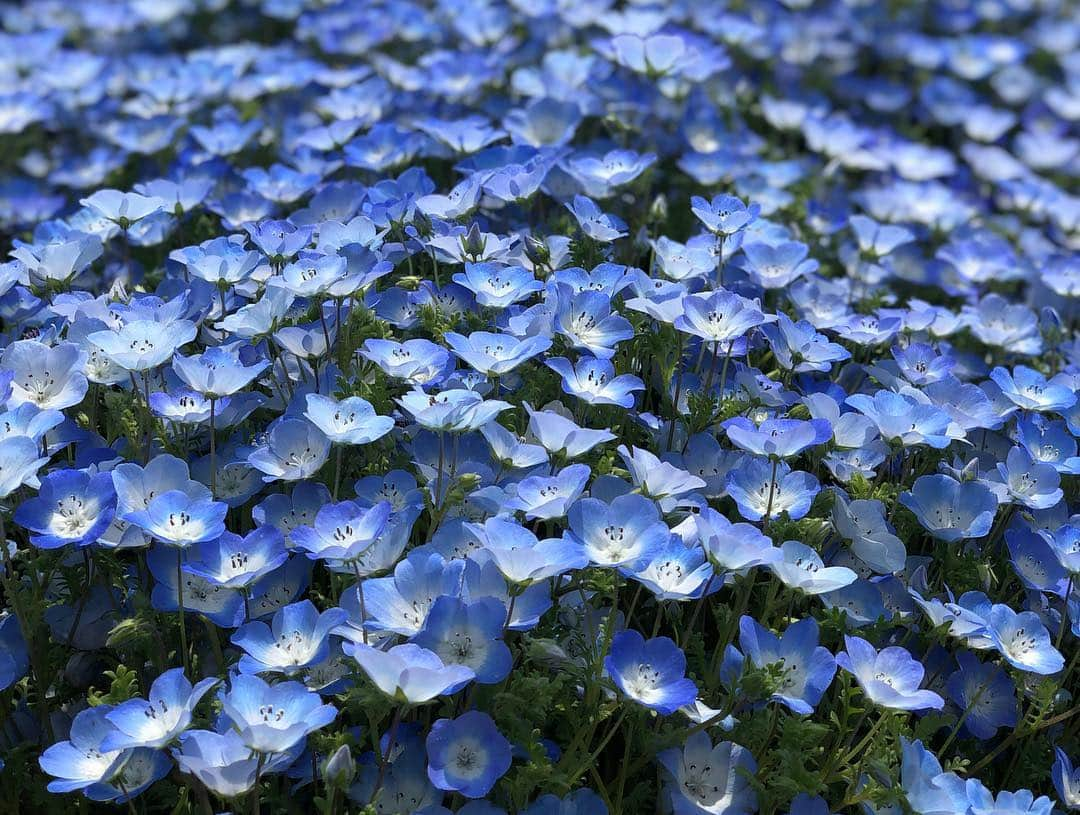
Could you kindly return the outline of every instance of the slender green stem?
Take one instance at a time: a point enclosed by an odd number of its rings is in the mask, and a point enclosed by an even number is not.
[[[182,566],[183,552],[182,548],[176,547],[176,576],[177,586],[178,618],[180,634],[180,649],[185,675],[190,675],[188,656],[183,586],[183,575]]]

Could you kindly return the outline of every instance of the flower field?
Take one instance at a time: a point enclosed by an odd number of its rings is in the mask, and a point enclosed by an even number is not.
[[[487,815],[1048,815],[1080,809],[1080,8],[1066,0],[670,0],[29,0],[0,8],[0,813]]]

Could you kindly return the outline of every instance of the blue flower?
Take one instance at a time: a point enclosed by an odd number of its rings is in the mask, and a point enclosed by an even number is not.
[[[350,445],[367,444],[387,434],[395,426],[392,417],[378,416],[370,403],[359,397],[350,397],[340,401],[317,394],[307,394],[305,417],[321,431],[331,442]]]
[[[574,217],[582,231],[589,237],[596,241],[603,243],[608,243],[626,235],[628,227],[625,222],[616,216],[602,212],[596,203],[584,195],[575,195],[572,202],[565,205]]]
[[[481,542],[504,577],[519,588],[539,582],[572,570],[583,568],[588,563],[588,559],[580,543],[572,539],[552,539],[538,540],[534,534],[517,524],[500,519],[493,518],[486,521],[482,528],[472,524],[468,527]]]
[[[526,519],[552,519],[565,517],[569,508],[581,495],[591,475],[591,469],[585,464],[576,464],[564,468],[553,476],[532,476],[524,479],[518,483],[513,497],[503,505],[505,510],[524,512]]]
[[[805,244],[797,241],[782,241],[774,245],[756,241],[746,243],[743,247],[744,260],[743,267],[754,283],[766,290],[786,288],[798,278],[818,270],[818,261],[806,258],[810,248]]]
[[[501,681],[511,672],[512,654],[502,638],[507,621],[507,610],[503,603],[493,597],[482,597],[469,604],[457,598],[444,596],[436,599],[429,612],[423,628],[413,639],[413,643],[436,653],[445,665],[464,665],[474,672],[476,681],[481,684],[493,684]]]
[[[1023,447],[1015,446],[1009,452],[1005,461],[997,464],[997,478],[1004,486],[1004,503],[1018,503],[1033,509],[1047,509],[1056,505],[1060,502],[1064,494],[1060,486],[1061,477],[1053,465],[1034,459]]]
[[[497,780],[503,776],[511,765],[511,746],[487,714],[477,711],[470,711],[454,719],[439,719],[432,726],[426,740],[428,759],[428,777],[437,788],[460,793],[467,798],[482,798],[488,794]]]
[[[239,674],[231,678],[229,692],[218,692],[223,712],[249,749],[265,754],[282,753],[292,748],[312,732],[326,726],[336,718],[338,711],[334,706],[322,703],[320,696],[297,682],[288,681],[270,685],[255,675]]]
[[[174,741],[190,724],[194,708],[205,694],[219,681],[216,677],[209,677],[192,686],[180,667],[163,672],[153,683],[146,700],[136,698],[123,702],[108,712],[105,717],[116,729],[104,738],[100,749],[107,751],[137,747],[162,748]]]
[[[965,729],[973,736],[982,740],[993,738],[1001,727],[1011,728],[1017,725],[1019,714],[1015,685],[1007,673],[998,666],[991,663],[981,663],[975,655],[962,650],[956,657],[959,668],[947,680],[946,688],[953,702],[963,711]]]
[[[111,362],[127,371],[144,372],[158,367],[168,361],[178,349],[195,338],[198,329],[192,322],[182,319],[164,323],[145,319],[136,319],[124,323],[117,331],[107,330],[91,333],[87,338],[93,345],[100,349]]]
[[[203,730],[190,730],[181,735],[179,748],[173,748],[172,754],[181,771],[194,776],[213,793],[227,799],[236,798],[246,793],[254,786],[259,762],[258,756],[245,742],[238,732],[231,730],[221,733]]]
[[[0,356],[0,368],[11,372],[10,396],[6,399],[9,410],[29,402],[41,409],[62,410],[80,404],[89,388],[86,376],[82,373],[87,360],[87,353],[74,343],[66,342],[51,346],[32,340],[19,340],[6,346]]]
[[[878,390],[873,397],[863,394],[856,394],[847,398],[847,404],[869,417],[876,425],[884,439],[905,446],[927,445],[936,449],[944,449],[956,438],[962,437],[962,433],[953,425],[949,416],[941,409],[908,393],[896,393],[885,390]]]
[[[846,651],[836,655],[837,664],[853,675],[861,688],[871,702],[886,708],[909,711],[934,709],[940,711],[945,701],[934,691],[918,689],[924,678],[925,670],[922,664],[911,657],[910,653],[902,647],[890,646],[879,652],[868,642],[862,638],[844,635]]]
[[[581,787],[561,799],[553,794],[547,794],[539,797],[524,811],[523,815],[608,815],[608,810],[601,797],[596,793],[585,787]]]
[[[461,664],[446,664],[433,652],[413,643],[398,645],[384,651],[359,643],[344,642],[345,653],[353,658],[368,677],[382,692],[399,703],[413,705],[426,703],[439,696],[455,694],[475,678],[475,674],[471,668]]]
[[[1022,365],[1017,365],[1011,372],[1002,367],[995,367],[990,374],[990,378],[1001,390],[1003,396],[1022,410],[1055,412],[1062,413],[1077,403],[1077,394],[1065,384],[1059,384],[1052,378],[1049,382],[1041,373]]]
[[[820,490],[820,483],[810,472],[792,471],[788,463],[774,461],[771,465],[763,459],[749,458],[744,466],[735,468],[728,474],[727,493],[735,502],[741,515],[748,520],[757,521],[767,517],[773,519],[786,512],[790,518],[797,520],[808,513],[815,497]]]
[[[414,385],[436,384],[453,368],[453,358],[446,349],[426,339],[416,338],[400,343],[392,340],[374,339],[366,339],[360,350],[360,354],[377,365],[389,376],[402,379]]]
[[[464,389],[452,389],[430,394],[418,389],[407,393],[397,401],[419,425],[429,430],[440,432],[462,432],[478,429],[494,419],[499,413],[512,407],[509,403],[499,400],[486,400],[476,391]]]
[[[253,467],[263,473],[263,481],[268,483],[278,480],[294,481],[312,477],[329,458],[330,441],[316,426],[301,418],[285,418],[272,425],[264,444],[258,447],[249,454],[248,461]]]
[[[384,501],[365,509],[355,502],[345,501],[334,504],[326,504],[319,510],[311,526],[300,526],[293,529],[290,539],[293,546],[304,551],[309,558],[351,562],[362,556],[384,531],[392,511],[391,503]]]
[[[579,546],[591,563],[603,566],[625,566],[630,567],[651,556],[670,539],[671,531],[661,519],[656,504],[644,497],[635,493],[615,497],[610,504],[595,498],[582,499],[571,507],[568,517],[569,530],[565,538]]]
[[[637,631],[625,630],[616,633],[611,642],[610,653],[604,658],[604,668],[619,690],[634,701],[663,715],[669,715],[681,707],[692,703],[697,698],[697,688],[694,682],[686,676],[686,656],[671,639],[662,636],[646,641]]]
[[[590,405],[613,405],[625,408],[632,408],[635,401],[634,392],[644,390],[645,386],[641,379],[631,374],[616,375],[615,367],[609,360],[595,357],[581,357],[575,365],[563,357],[547,359],[544,363],[562,377],[562,391],[576,397]]]
[[[818,372],[828,372],[834,363],[848,359],[852,355],[843,346],[829,341],[825,335],[818,333],[810,323],[804,320],[793,322],[785,313],[779,313],[775,323],[764,325],[761,329],[778,362],[783,368],[797,373]]]
[[[666,771],[669,784],[664,791],[676,813],[729,813],[751,813],[757,811],[757,797],[750,779],[756,774],[757,766],[752,754],[748,749],[731,742],[721,742],[714,745],[706,732],[698,731],[687,738],[683,746],[662,750],[656,758]]]
[[[478,331],[467,337],[453,332],[447,332],[444,337],[451,350],[474,370],[489,376],[501,376],[510,372],[526,361],[546,351],[551,346],[551,340],[543,336],[534,336],[519,340],[515,336]]]
[[[748,206],[735,196],[722,194],[714,197],[711,201],[695,196],[691,198],[691,211],[705,226],[709,231],[715,234],[729,236],[744,229],[757,218],[761,208],[756,204]]]
[[[998,500],[986,486],[974,481],[959,482],[947,475],[933,474],[917,478],[911,490],[902,492],[899,497],[900,502],[914,513],[918,521],[934,538],[948,542],[953,542],[964,539],[981,537],[989,533],[998,509]]]
[[[567,283],[557,283],[554,288],[556,307],[554,329],[558,334],[565,337],[573,348],[587,352],[601,359],[609,359],[614,356],[617,344],[634,337],[633,325],[625,318],[613,311],[611,299],[607,293],[592,290],[576,291]]]
[[[454,274],[452,278],[454,282],[474,293],[479,306],[501,309],[525,299],[543,288],[542,282],[536,280],[531,272],[519,266],[507,266],[502,264],[488,262],[486,263],[465,263],[464,272]]]
[[[15,522],[29,531],[31,544],[43,549],[54,549],[68,545],[89,546],[102,537],[112,522],[115,510],[116,498],[112,476],[106,472],[90,473],[83,470],[62,469],[51,472],[42,479],[38,495],[18,505],[13,516]]]
[[[1051,777],[1060,800],[1068,809],[1080,809],[1080,775],[1074,767],[1072,762],[1063,749],[1055,746],[1055,760],[1051,769]]]
[[[657,456],[647,449],[635,447],[628,448],[621,444],[617,450],[630,475],[633,482],[643,495],[655,499],[675,498],[706,486],[702,479],[683,470],[666,461],[661,461]]]
[[[782,560],[782,552],[774,546],[772,540],[755,527],[747,523],[732,523],[727,517],[710,507],[706,507],[698,514],[693,517],[696,539],[704,549],[710,561],[719,572],[739,572],[753,567],[773,564]]]
[[[687,546],[676,536],[670,536],[666,545],[654,551],[651,557],[638,563],[630,576],[644,586],[659,600],[685,601],[700,597],[710,584],[714,572],[712,564],[708,562],[704,550],[699,546]]]
[[[757,425],[745,417],[736,417],[727,421],[723,425],[730,441],[737,447],[751,454],[771,458],[792,458],[810,447],[825,443],[832,439],[833,432],[829,422],[823,419],[814,419],[807,421],[792,419],[768,419]]]
[[[0,686],[0,690],[5,689],[24,676],[29,668],[29,657],[27,647],[18,618],[14,615],[7,615],[0,622]]]
[[[245,651],[238,666],[241,673],[282,673],[290,677],[325,660],[329,653],[329,633],[346,620],[346,612],[339,608],[330,608],[320,614],[308,599],[298,603],[287,605],[275,612],[271,625],[260,622],[248,622],[233,633],[230,641]]]
[[[607,430],[601,430],[579,426],[571,419],[552,411],[534,409],[527,402],[523,405],[529,416],[528,430],[549,453],[561,455],[571,459],[580,457],[599,444],[615,439],[615,435]]]
[[[109,750],[103,748],[103,741],[115,732],[117,728],[106,718],[112,709],[108,704],[80,711],[72,721],[68,740],[55,743],[46,749],[37,760],[41,769],[55,778],[46,785],[49,792],[60,793],[84,790],[94,785],[108,782],[117,772],[127,757],[125,751],[119,749]]]
[[[769,568],[776,574],[785,585],[811,595],[815,595],[837,590],[854,583],[857,577],[855,572],[845,566],[825,566],[821,557],[814,549],[797,541],[787,541],[780,546],[782,558],[770,564]]]
[[[136,510],[125,515],[126,520],[142,529],[146,534],[170,546],[185,547],[214,540],[221,537],[225,531],[225,517],[229,507],[225,503],[202,498],[193,498],[181,490],[169,490],[150,499],[145,509]]]
[[[39,488],[38,471],[48,463],[49,459],[40,455],[41,447],[35,440],[26,436],[9,436],[0,440],[0,459],[5,463],[0,469],[0,498],[5,498],[24,485],[34,488]]]
[[[243,589],[280,566],[288,559],[289,555],[282,532],[273,526],[262,526],[255,529],[243,537],[227,531],[218,538],[194,546],[183,568],[185,572],[199,576],[214,584],[229,588]]]
[[[819,632],[817,622],[811,617],[791,624],[779,638],[749,616],[742,616],[739,627],[739,645],[756,668],[768,668],[776,672],[777,683],[770,698],[787,706],[792,712],[802,715],[811,715],[832,681],[837,667],[837,661],[827,649],[819,645]]]
[[[1064,667],[1064,657],[1052,644],[1050,634],[1037,614],[1032,611],[1016,612],[1004,604],[994,604],[986,618],[988,635],[992,644],[1012,666],[1022,671],[1043,675],[1053,675]]]

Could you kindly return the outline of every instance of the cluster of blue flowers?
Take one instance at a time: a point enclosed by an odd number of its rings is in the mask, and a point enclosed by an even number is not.
[[[615,3],[611,0],[36,0],[0,7],[0,550],[0,811],[174,813],[708,815],[1045,815],[1080,806],[1080,115],[1080,12],[1066,0],[737,0]]]

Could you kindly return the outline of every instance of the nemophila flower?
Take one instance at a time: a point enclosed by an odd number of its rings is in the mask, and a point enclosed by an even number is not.
[[[819,632],[817,623],[812,617],[792,623],[779,638],[748,615],[740,618],[739,633],[739,646],[756,668],[769,670],[776,680],[770,698],[783,704],[796,714],[807,715],[812,713],[833,680],[837,666],[836,660],[827,649],[819,645]]]
[[[845,566],[826,566],[818,553],[810,547],[797,541],[787,541],[780,546],[782,559],[769,564],[769,568],[789,587],[813,595],[837,590],[854,582],[857,578],[856,573]]]
[[[986,617],[987,633],[992,644],[1012,666],[1022,671],[1043,675],[1053,675],[1064,667],[1064,657],[1054,646],[1049,633],[1037,613],[1032,611],[1016,612],[1006,605],[994,603]]]
[[[613,312],[611,298],[607,293],[590,290],[575,292],[568,284],[562,283],[555,287],[556,306],[554,329],[558,334],[565,337],[573,347],[603,359],[611,359],[619,342],[631,339],[634,335],[634,329],[627,319]]]
[[[173,357],[172,366],[177,375],[192,389],[208,396],[216,398],[231,395],[248,386],[270,364],[268,360],[256,359],[249,365],[245,364],[239,343],[228,346],[220,346],[208,349],[199,355],[188,357],[177,355]]]
[[[1051,532],[1044,530],[1040,530],[1040,534],[1049,544],[1052,551],[1057,558],[1063,570],[1073,575],[1080,574],[1080,527],[1069,523],[1061,526]]]
[[[453,568],[448,568],[446,559],[437,552],[422,549],[412,551],[394,567],[392,576],[367,579],[361,583],[367,619],[359,622],[371,630],[396,632],[408,637],[420,632],[434,599],[444,594],[455,595],[459,590],[460,574]],[[355,595],[360,599],[359,592],[348,592]]]
[[[151,320],[137,319],[126,323],[114,331],[109,330],[94,332],[88,336],[88,340],[102,351],[111,362],[127,371],[142,372],[151,370],[167,362],[178,349],[196,337],[196,326],[188,320],[178,320],[162,323]]]
[[[1077,395],[1070,387],[1053,379],[1049,380],[1039,372],[1022,365],[1018,365],[1011,371],[999,366],[993,369],[990,374],[990,378],[1001,390],[1003,396],[1022,410],[1056,412],[1061,413],[1076,404]]]
[[[566,359],[560,357],[546,360],[545,364],[561,376],[563,392],[581,399],[589,405],[614,405],[625,408],[633,407],[635,399],[634,392],[644,390],[645,386],[641,379],[631,374],[616,375],[615,367],[609,360],[593,357],[582,357],[575,365]]]
[[[182,490],[169,490],[150,499],[145,508],[133,511],[125,515],[125,520],[137,526],[150,536],[170,546],[185,547],[218,539],[225,531],[225,518],[228,508],[225,503],[203,498],[193,498]]]
[[[216,625],[224,627],[235,627],[244,620],[245,612],[242,594],[237,590],[214,583],[199,575],[192,573],[177,572],[177,548],[160,545],[151,548],[147,554],[147,564],[155,582],[151,594],[151,605],[157,610],[163,612],[177,612],[180,608],[180,597],[182,593],[184,611],[200,613]],[[257,585],[252,590],[252,595],[258,597]]]
[[[147,699],[129,699],[106,713],[106,718],[116,728],[103,739],[101,749],[105,751],[135,747],[161,748],[171,743],[190,725],[193,711],[201,699],[219,680],[215,677],[205,678],[193,686],[179,667],[162,673],[151,686]]]
[[[1026,813],[1030,815],[1050,815],[1054,810],[1053,800],[1046,796],[1035,797],[1034,793],[1026,789],[1015,791],[1001,791],[996,796],[977,779],[968,779],[965,789],[970,801],[971,812],[977,815],[989,815],[993,813]]]
[[[862,393],[847,397],[846,403],[868,417],[875,423],[883,439],[905,446],[927,445],[936,449],[944,449],[955,439],[962,438],[963,434],[954,424],[947,413],[930,403],[921,401],[911,394],[880,390],[872,397]]]
[[[280,566],[288,559],[289,555],[282,532],[274,526],[259,526],[243,537],[227,531],[217,538],[194,546],[183,566],[184,571],[199,576],[212,583],[228,588],[243,589]]]
[[[455,597],[443,596],[436,599],[429,612],[423,628],[411,641],[437,654],[445,665],[462,665],[474,671],[476,683],[493,684],[501,681],[511,672],[512,654],[502,638],[507,621],[507,608],[497,599],[485,596],[468,603]]]
[[[88,197],[80,200],[80,204],[92,209],[103,217],[117,224],[122,230],[126,230],[135,223],[163,209],[166,203],[163,199],[129,192],[122,192],[110,189],[99,190]]]
[[[1006,531],[1005,538],[1009,553],[1011,564],[1017,577],[1026,587],[1063,596],[1067,593],[1069,574],[1062,564],[1053,546],[1048,542],[1046,534],[1038,534],[1025,525],[1019,525]]]
[[[911,741],[901,736],[902,761],[900,777],[902,789],[909,804],[916,813],[969,811],[970,802],[964,781],[955,772],[944,773],[938,759],[924,747],[921,741]]]
[[[248,748],[260,753],[270,754],[288,751],[311,733],[326,726],[336,718],[338,711],[333,705],[323,703],[319,696],[298,682],[288,681],[270,685],[257,676],[249,674],[239,674],[231,677],[229,691],[218,691],[223,712]]]
[[[1034,416],[1017,421],[1017,441],[1037,460],[1052,464],[1059,473],[1074,475],[1080,473],[1080,456],[1077,456],[1077,445],[1076,438],[1072,436],[1066,423],[1061,421],[1045,422]]]
[[[543,336],[534,336],[519,340],[512,335],[501,334],[479,331],[473,333],[467,337],[453,332],[447,332],[444,337],[451,350],[467,364],[475,370],[489,376],[501,376],[512,371],[524,362],[546,351],[551,346],[551,340]]]
[[[346,654],[353,658],[376,687],[398,703],[413,705],[426,703],[439,696],[455,694],[476,677],[472,669],[462,664],[444,664],[436,653],[412,643],[395,646],[385,651],[360,643],[344,642],[343,647]]]
[[[1004,462],[998,462],[995,482],[1002,484],[998,499],[1003,503],[1018,503],[1032,509],[1046,509],[1057,505],[1064,495],[1060,485],[1061,477],[1053,465],[1036,460],[1023,447],[1015,446],[1010,449]]]
[[[374,409],[369,402],[360,397],[349,397],[340,401],[317,394],[307,394],[305,417],[327,437],[331,442],[350,445],[368,444],[385,435],[393,428],[394,422],[391,417],[377,415]]]
[[[181,771],[194,776],[214,794],[227,799],[236,798],[248,792],[255,784],[259,758],[235,730],[228,730],[223,733],[203,730],[188,730],[180,736],[179,748],[174,748],[171,753]],[[264,772],[269,765],[264,765]]]
[[[82,372],[87,360],[87,354],[74,344],[66,342],[51,346],[32,340],[19,340],[8,345],[0,356],[0,368],[11,372],[10,395],[7,400],[7,406],[12,409],[28,402],[42,409],[62,410],[80,404],[88,389],[87,377]]]
[[[503,469],[526,469],[548,462],[548,452],[540,445],[529,443],[496,422],[490,422],[480,428],[480,432],[491,448],[492,455]]]
[[[705,486],[705,481],[659,458],[648,450],[636,447],[628,448],[623,444],[617,450],[635,485],[643,495],[656,499],[675,498]]]
[[[315,425],[301,418],[286,417],[273,424],[266,438],[266,442],[251,452],[248,457],[249,464],[264,474],[262,479],[268,483],[278,480],[293,481],[309,478],[315,474],[328,459],[331,442]]]
[[[914,513],[919,522],[934,538],[948,542],[980,537],[989,533],[998,509],[998,500],[987,487],[976,481],[960,482],[946,475],[935,474],[918,477],[910,491],[901,492],[899,501]]]
[[[526,299],[543,288],[543,284],[535,278],[531,272],[521,266],[509,266],[499,263],[486,262],[482,263],[465,263],[464,272],[454,274],[452,280],[472,292],[480,306],[501,309]]]
[[[466,527],[481,541],[499,570],[508,581],[518,587],[527,586],[576,569],[584,568],[590,562],[580,542],[567,538],[538,540],[534,534],[520,525],[498,518],[486,520],[482,528],[472,523]]]
[[[222,284],[233,285],[245,280],[253,273],[262,261],[260,253],[246,249],[242,244],[225,237],[218,237],[200,244],[196,251],[178,258],[191,275],[216,285]]]
[[[586,196],[580,195],[575,195],[573,201],[565,205],[577,222],[583,233],[594,240],[603,243],[608,243],[626,235],[628,227],[625,222],[616,216],[602,212],[598,205]]]
[[[61,793],[85,790],[96,785],[106,783],[114,777],[127,757],[125,751],[118,749],[108,750],[103,747],[104,740],[116,732],[116,727],[106,718],[113,708],[107,704],[79,711],[72,722],[68,740],[58,742],[45,749],[38,760],[41,769],[54,778],[46,787],[50,792]]]
[[[598,445],[617,438],[611,431],[578,426],[573,420],[553,411],[533,409],[528,403],[524,403],[525,410],[529,416],[528,431],[549,453],[564,456],[570,459],[578,458]]]
[[[572,506],[568,515],[569,528],[565,538],[579,546],[591,563],[602,566],[632,566],[644,558],[651,557],[671,537],[671,531],[661,518],[657,506],[650,500],[639,494],[619,495],[609,503],[593,498],[582,499]]]
[[[964,726],[969,733],[981,740],[993,738],[1001,727],[1013,728],[1017,725],[1019,712],[1015,685],[1007,673],[998,666],[991,663],[981,663],[975,655],[969,652],[961,651],[955,656],[959,667],[948,679],[946,686],[949,696],[961,711],[965,712]]]
[[[914,234],[905,227],[879,223],[864,215],[852,215],[848,222],[852,230],[861,253],[872,258],[880,258],[890,254],[898,247],[911,242],[915,239]]]
[[[756,204],[745,205],[738,197],[720,194],[714,197],[711,201],[695,196],[691,198],[691,210],[707,229],[715,234],[728,236],[744,229],[757,218],[761,208]]]
[[[149,748],[134,748],[125,752],[125,757],[122,764],[114,776],[107,782],[93,785],[85,790],[86,798],[95,801],[110,801],[117,804],[122,804],[135,798],[145,791],[156,782],[168,775],[173,765],[162,751]]]
[[[524,512],[526,520],[564,518],[570,506],[581,496],[591,475],[591,470],[587,465],[578,464],[566,467],[553,476],[532,476],[523,480],[517,484],[512,498],[503,505],[506,510]]]
[[[319,509],[311,526],[304,525],[294,528],[290,536],[292,546],[304,551],[308,558],[352,562],[364,554],[384,531],[392,511],[391,503],[383,501],[370,508],[364,508],[355,502],[345,501],[326,505]]]
[[[34,488],[39,488],[38,471],[49,462],[49,457],[40,457],[41,447],[35,440],[26,436],[9,436],[0,440],[0,498],[4,498],[24,485]]]
[[[365,358],[376,364],[389,376],[401,379],[418,386],[437,383],[453,368],[452,357],[446,349],[426,339],[417,338],[400,343],[391,340],[369,339],[365,341],[359,352]]]
[[[743,252],[745,259],[743,267],[753,282],[765,289],[776,289],[789,286],[795,279],[818,270],[818,261],[806,258],[810,247],[798,241],[783,241],[773,245],[761,242],[744,243]]]
[[[637,631],[625,630],[614,634],[609,654],[604,659],[605,671],[621,692],[637,703],[664,715],[669,715],[683,706],[691,703],[697,698],[697,688],[694,682],[686,676],[686,657],[674,642],[666,637],[657,637],[646,641]]]
[[[799,373],[816,372],[828,372],[834,363],[850,358],[850,352],[842,346],[829,340],[804,319],[794,323],[785,313],[779,313],[775,323],[763,325],[761,329],[779,364],[784,368]]]
[[[5,689],[24,676],[29,668],[29,656],[26,642],[23,636],[20,622],[15,615],[10,614],[3,617],[0,621],[0,644],[3,650],[0,654],[0,690]]]
[[[524,815],[605,815],[607,809],[601,797],[596,793],[586,787],[582,787],[568,794],[562,800],[553,794],[547,794],[539,797],[524,811]]]
[[[699,597],[706,591],[713,575],[713,565],[708,562],[704,550],[699,546],[685,546],[677,536],[671,536],[667,544],[654,551],[649,558],[640,562],[630,576],[644,586],[659,600],[685,601]]]
[[[284,220],[268,220],[253,224],[245,224],[244,227],[252,241],[267,258],[278,264],[283,265],[285,261],[297,255],[301,250],[309,245],[314,233],[313,227],[305,225],[298,226]]]
[[[480,798],[488,794],[497,780],[505,774],[511,765],[511,746],[488,715],[479,711],[470,711],[454,719],[440,719],[434,722],[426,739],[428,758],[428,777],[437,788],[459,793],[467,798]]]
[[[91,545],[104,535],[114,517],[116,496],[111,475],[106,472],[91,473],[84,470],[62,469],[53,471],[41,479],[38,495],[23,502],[16,507],[13,517],[16,524],[30,531],[30,542],[40,549],[54,549],[69,545],[86,546]]]
[[[1055,760],[1051,769],[1051,778],[1060,800],[1068,809],[1080,809],[1080,773],[1075,769],[1071,760],[1062,748],[1055,746]]]
[[[681,299],[682,313],[673,320],[675,328],[709,342],[730,343],[754,328],[762,325],[769,321],[756,303],[724,289],[719,289],[709,293],[689,295]]]
[[[772,540],[751,524],[743,523],[732,523],[727,517],[709,506],[693,517],[696,536],[714,567],[723,572],[741,571],[756,566],[768,565],[779,561],[782,557],[781,551],[772,545]]]
[[[871,702],[886,708],[911,711],[932,709],[940,711],[945,701],[934,691],[918,689],[924,679],[925,670],[922,664],[911,657],[910,653],[902,647],[890,646],[879,652],[868,642],[862,638],[844,635],[846,651],[836,655],[837,664],[855,677],[860,687]]]
[[[837,491],[832,512],[832,523],[838,534],[850,543],[851,552],[870,568],[880,573],[892,573],[903,569],[906,558],[906,549],[889,525],[885,517],[884,505],[876,499],[848,501],[845,496]]]
[[[261,622],[248,622],[233,633],[230,641],[244,651],[238,666],[241,673],[281,673],[291,676],[324,660],[329,655],[329,636],[331,631],[344,622],[347,613],[339,608],[330,608],[320,614],[308,599],[276,610],[271,625]]]
[[[670,782],[664,792],[676,813],[729,813],[729,815],[748,814],[757,810],[757,797],[750,780],[757,771],[757,765],[750,750],[731,742],[720,742],[714,746],[708,734],[702,730],[689,735],[682,747],[669,748],[657,754],[657,760],[666,771]]]
[[[261,297],[253,303],[242,306],[232,313],[225,315],[216,323],[216,327],[242,339],[250,339],[267,336],[273,333],[288,313],[295,299],[295,295],[283,287],[276,285],[267,285]]]
[[[775,461],[771,464],[765,460],[757,458],[748,458],[744,466],[733,468],[728,475],[727,493],[735,501],[741,515],[748,520],[757,521],[766,517],[775,518],[786,512],[790,518],[798,520],[807,514],[815,497],[820,490],[820,483],[812,474],[801,471],[793,471],[784,461]]]
[[[432,395],[422,390],[413,390],[398,399],[399,404],[409,413],[417,424],[429,430],[440,432],[461,432],[478,429],[494,419],[503,411],[512,407],[509,403],[499,400],[486,400],[476,391],[464,389],[449,389]]]
[[[771,458],[792,458],[810,447],[825,443],[832,438],[832,429],[828,420],[816,419],[806,421],[794,419],[768,419],[756,425],[751,420],[744,417],[734,417],[722,425],[732,443],[737,447],[751,454]]]
[[[901,376],[913,385],[922,386],[941,381],[946,378],[957,364],[956,358],[948,354],[941,354],[933,347],[924,343],[914,343],[905,347],[895,346],[891,349],[891,353]]]

